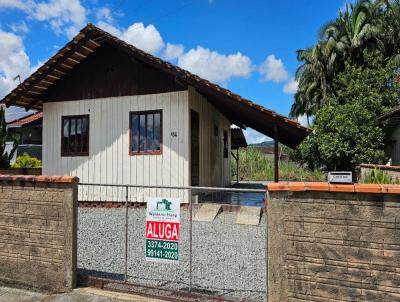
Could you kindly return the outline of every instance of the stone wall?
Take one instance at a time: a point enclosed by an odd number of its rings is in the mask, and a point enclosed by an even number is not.
[[[330,185],[326,183],[278,183],[268,185],[269,198],[267,204],[268,223],[267,236],[268,252],[268,302],[283,301],[400,301],[400,194],[400,186],[381,185]]]
[[[29,287],[55,292],[63,292],[71,290],[75,285],[76,269],[77,185],[77,178],[72,177],[20,176],[8,176],[0,175],[0,282],[18,286]]]

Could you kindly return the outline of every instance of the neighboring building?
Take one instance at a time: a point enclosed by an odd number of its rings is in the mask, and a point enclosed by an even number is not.
[[[30,109],[43,110],[43,175],[77,175],[83,183],[182,186],[226,186],[231,184],[231,123],[243,128],[250,127],[271,137],[278,137],[279,141],[294,148],[309,134],[310,130],[293,121],[180,68],[144,52],[89,24],[70,42],[4,99],[7,106],[16,105]]]
[[[21,155],[26,153],[37,158],[42,159],[42,130],[43,112],[37,112],[25,117],[20,118],[11,122],[7,123],[8,131],[11,134],[18,140],[18,147],[14,157]]]
[[[385,143],[385,153],[388,160],[388,164],[391,165],[400,166],[400,106],[388,112],[379,118],[384,128],[386,136]]]

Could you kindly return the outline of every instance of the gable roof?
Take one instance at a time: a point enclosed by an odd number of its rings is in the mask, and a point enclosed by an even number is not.
[[[37,112],[27,116],[23,117],[8,123],[7,122],[8,127],[12,128],[19,127],[23,127],[28,126],[32,124],[40,121],[43,117],[43,112]]]
[[[274,137],[276,130],[280,142],[290,147],[294,148],[310,134],[312,130],[302,126],[297,122],[257,104],[213,83],[161,59],[151,55],[127,43],[89,23],[69,42],[35,72],[1,100],[8,106],[13,105],[25,107],[27,111],[31,109],[42,110],[43,102],[41,98],[42,93],[64,76],[82,61],[104,44],[109,44],[140,60],[174,76],[177,81],[193,87],[206,98],[233,123],[243,128],[250,127],[270,137]]]

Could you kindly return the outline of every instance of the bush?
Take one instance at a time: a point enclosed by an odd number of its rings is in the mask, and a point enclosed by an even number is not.
[[[40,168],[42,165],[42,161],[35,157],[32,157],[26,153],[25,152],[22,156],[18,156],[16,160],[16,163],[12,165],[12,168]]]

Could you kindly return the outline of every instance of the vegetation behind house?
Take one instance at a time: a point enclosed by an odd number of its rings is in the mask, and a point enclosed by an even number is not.
[[[295,101],[291,109],[291,117],[310,116],[314,132],[299,147],[293,155],[294,159],[306,164],[312,169],[337,170],[355,170],[360,163],[384,163],[384,132],[377,118],[399,103],[400,93],[400,0],[360,0],[348,5],[335,19],[322,26],[316,44],[309,48],[298,50],[298,59],[302,64],[296,72],[296,78],[299,83],[299,88],[295,96]]]
[[[240,180],[253,181],[260,181],[273,180],[274,176],[274,157],[262,153],[260,149],[256,147],[247,147],[249,148],[239,150],[239,174]],[[309,169],[301,167],[301,166],[294,162],[289,160],[281,160],[279,163],[279,172],[280,180],[303,181],[321,181],[326,180],[325,174],[317,170],[313,171]],[[231,161],[232,167],[232,181],[236,180],[236,173],[237,169],[236,165],[236,161],[233,157]]]

